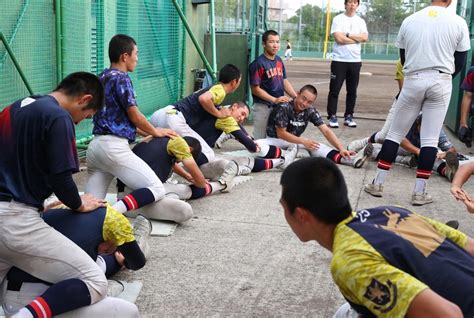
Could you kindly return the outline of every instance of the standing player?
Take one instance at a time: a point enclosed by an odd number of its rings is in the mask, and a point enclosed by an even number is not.
[[[79,171],[79,164],[76,150],[74,125],[91,116],[103,105],[103,87],[95,75],[79,71],[64,78],[55,90],[48,95],[26,97],[5,108],[0,114],[0,147],[2,151],[0,158],[0,282],[4,279],[6,274],[11,267],[15,266],[40,279],[54,283],[47,290],[25,307],[21,308],[15,317],[50,317],[78,308],[96,303],[105,297],[107,290],[107,282],[103,273],[91,258],[75,244],[45,223],[39,214],[43,209],[43,201],[53,193],[68,207],[79,212],[89,212],[105,205],[103,201],[94,198],[90,195],[79,195],[71,174]]]
[[[336,317],[474,317],[474,240],[446,225],[399,207],[385,206],[363,209],[353,212],[349,201],[347,187],[342,173],[331,161],[321,158],[304,158],[290,165],[281,176],[282,193],[280,202],[283,207],[286,220],[293,231],[301,241],[306,242],[314,240],[333,254],[330,267],[333,279],[342,294],[358,315],[342,315]]]
[[[133,142],[136,137],[137,130],[154,137],[169,136],[176,136],[174,132],[168,129],[156,128],[150,124],[138,108],[133,87],[128,72],[134,72],[138,59],[138,49],[134,39],[126,35],[118,34],[111,38],[109,45],[109,58],[111,63],[110,67],[102,72],[99,77],[105,88],[105,105],[93,118],[94,126],[93,131],[94,137],[87,150],[88,179],[86,187],[86,191],[100,198],[105,198],[108,186],[114,177],[118,177],[129,187],[134,191],[130,193],[127,200],[121,200],[114,204],[115,209],[123,213],[143,206],[161,199],[165,193],[163,185],[146,163],[135,155],[129,147],[129,142]]]
[[[356,15],[356,11],[359,6],[360,0],[345,0],[345,12],[336,16],[333,20],[331,28],[331,33],[334,37],[333,54],[331,65],[331,73],[329,90],[327,108],[329,122],[329,126],[333,128],[338,128],[337,114],[338,95],[345,80],[346,82],[347,95],[346,98],[346,107],[344,115],[344,125],[351,127],[356,127],[357,125],[353,120],[353,115],[356,101],[361,65],[361,47],[360,43],[368,41],[368,34],[366,24],[364,20]]]
[[[306,149],[312,157],[325,157],[330,159],[337,163],[350,165],[356,168],[361,168],[371,153],[373,148],[372,144],[369,144],[355,156],[353,152],[346,150],[332,130],[325,125],[318,111],[312,106],[316,100],[317,96],[317,91],[315,87],[311,85],[305,85],[300,90],[295,99],[274,109],[270,115],[266,139],[257,140],[257,144],[264,144],[276,146],[285,149],[292,145],[297,144],[299,148]],[[323,144],[307,138],[301,137],[309,122],[312,122],[321,132],[327,140],[335,149]]]
[[[404,66],[404,85],[399,97],[391,126],[386,139],[383,144],[379,158],[377,172],[371,184],[365,185],[364,190],[374,196],[382,196],[384,180],[395,159],[400,142],[406,135],[418,114],[422,110],[424,119],[421,125],[420,135],[421,145],[415,184],[411,201],[412,205],[423,205],[433,202],[432,198],[426,191],[427,181],[431,174],[437,151],[438,137],[448,108],[452,86],[452,78],[461,70],[465,63],[467,52],[470,48],[469,32],[464,19],[449,12],[447,7],[451,4],[451,0],[433,0],[431,5],[408,17],[403,22],[398,35],[397,44],[400,49],[401,62]]]
[[[289,57],[289,59],[292,60],[292,48],[291,44],[289,40],[286,41],[287,45],[286,43],[286,48],[284,56],[286,61]]]
[[[265,138],[268,120],[270,113],[274,107],[281,103],[286,103],[290,99],[284,94],[286,93],[292,98],[296,97],[296,93],[291,84],[288,80],[283,62],[277,54],[280,48],[280,38],[278,33],[273,30],[267,30],[262,37],[262,41],[264,53],[252,62],[249,67],[249,74],[250,82],[254,104],[254,123],[253,136],[257,139]]]
[[[460,120],[459,125],[458,136],[461,141],[469,145],[472,140],[472,130],[469,126],[468,120],[470,115],[473,110],[474,98],[473,100],[474,86],[474,65],[469,70],[462,83],[461,88],[464,92],[462,101],[461,106]]]

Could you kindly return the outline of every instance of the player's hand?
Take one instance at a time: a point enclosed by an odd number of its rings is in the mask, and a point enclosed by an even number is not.
[[[354,156],[355,152],[344,149],[340,151],[341,156],[344,158],[349,159],[353,154]]]
[[[278,104],[285,103],[289,102],[290,98],[286,96],[281,96],[277,98],[276,99],[274,103],[274,104]]]
[[[261,149],[261,147],[256,143],[255,142],[256,148],[256,153],[260,153]]]
[[[101,207],[105,207],[107,202],[104,200],[99,199],[95,198],[92,194],[88,193],[81,195],[82,204],[77,211],[78,212],[90,212],[97,209]]]
[[[472,201],[463,201],[463,202],[465,205],[469,213],[474,214],[474,202]]]
[[[223,108],[219,110],[219,113],[218,118],[223,118],[230,117],[232,112],[230,108]]]
[[[121,267],[122,270],[125,266],[124,265],[125,258],[121,252],[119,251],[115,251],[114,255],[117,262]]]
[[[105,242],[101,242],[97,248],[98,252],[98,254],[103,254],[108,255],[113,253],[116,251],[117,247],[113,242],[109,241],[103,241]]]
[[[445,159],[446,155],[446,152],[437,152],[436,157],[436,158],[440,160]]]
[[[469,201],[474,202],[472,198],[461,188],[457,186],[452,186],[450,190],[452,194],[456,199],[456,200],[464,202]]]
[[[177,137],[178,135],[175,131],[168,128],[164,128],[156,127],[155,129],[156,137]]]
[[[307,150],[314,151],[318,149],[319,149],[319,143],[316,142],[316,141],[308,139],[304,139],[303,144]]]

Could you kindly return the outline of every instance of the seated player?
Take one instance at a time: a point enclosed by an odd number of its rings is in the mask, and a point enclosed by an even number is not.
[[[99,265],[108,278],[123,268],[137,270],[143,267],[146,261],[146,254],[149,254],[148,239],[151,229],[149,221],[142,217],[137,219],[132,226],[126,218],[109,206],[105,208],[101,208],[89,213],[80,213],[65,209],[50,209],[45,212],[43,218],[45,222],[75,243]],[[43,293],[52,283],[40,280],[13,266],[7,274],[1,299],[3,308],[7,315],[12,315],[24,306]],[[136,305],[117,298],[107,297],[93,305],[80,308],[64,314],[69,317],[140,317]],[[100,249],[112,252],[107,255],[99,255]]]
[[[474,213],[474,200],[462,187],[469,179],[474,173],[474,162],[469,162],[460,166],[454,177],[452,181],[451,192],[456,199],[464,203],[469,213]]]
[[[373,148],[371,144],[368,145],[361,151],[356,156],[354,152],[346,150],[332,130],[324,123],[318,111],[312,106],[316,100],[317,96],[317,91],[315,87],[311,85],[304,85],[297,94],[296,98],[289,102],[273,109],[270,115],[267,130],[267,138],[255,141],[260,145],[272,145],[284,149],[296,143],[299,149],[306,149],[312,157],[326,157],[337,163],[348,165],[358,168],[362,167],[367,158],[371,153]],[[323,144],[307,138],[301,137],[310,121],[319,129],[326,139],[335,149]]]

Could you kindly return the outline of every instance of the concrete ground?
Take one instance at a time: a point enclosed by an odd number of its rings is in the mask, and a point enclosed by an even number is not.
[[[171,237],[151,237],[152,256],[145,268],[137,272],[124,272],[119,277],[127,281],[140,280],[144,285],[136,302],[143,317],[178,316],[251,316],[330,317],[344,301],[330,276],[329,267],[331,253],[312,242],[304,244],[297,239],[285,221],[283,211],[278,202],[280,195],[280,170],[252,174],[253,180],[235,187],[231,193],[212,196],[190,202],[194,208],[195,217],[184,224],[180,225]],[[376,162],[370,162],[360,170],[340,165],[345,176],[353,209],[357,209],[387,204],[395,204],[407,207],[421,214],[443,221],[454,219],[460,220],[462,230],[473,235],[474,218],[467,213],[463,205],[455,201],[449,193],[450,183],[435,173],[430,180],[428,190],[433,196],[436,202],[422,207],[413,207],[409,205],[411,191],[414,184],[415,170],[399,166],[393,168],[387,180],[383,198],[375,198],[363,192],[363,185],[371,181],[375,173]],[[360,83],[356,114],[357,128],[342,127],[334,131],[345,145],[352,140],[369,135],[382,127],[384,117],[397,90],[396,83],[393,79],[394,64],[364,63]],[[295,61],[286,62],[289,79],[297,89],[307,83],[315,84],[320,92],[316,105],[324,116],[329,76],[329,61]],[[305,135],[322,142],[322,136],[315,127],[309,126]],[[224,151],[243,149],[235,140],[225,143]],[[464,154],[469,154],[469,150],[452,137],[457,149]],[[85,173],[76,176],[82,191],[85,182]],[[345,93],[343,88],[339,109],[343,111]],[[466,190],[474,195],[474,187],[468,183]]]

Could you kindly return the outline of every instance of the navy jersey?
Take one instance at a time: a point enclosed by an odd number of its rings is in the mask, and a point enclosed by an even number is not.
[[[0,159],[0,194],[10,196],[16,201],[35,207],[41,208],[44,200],[51,195],[53,191],[49,181],[49,176],[69,171],[78,173],[79,165],[75,141],[75,130],[73,121],[69,113],[60,106],[54,97],[48,95],[28,97],[18,101],[4,109],[0,114],[0,148],[2,152]]]
[[[136,139],[136,126],[132,123],[128,117],[127,111],[129,107],[137,105],[135,94],[130,77],[127,73],[114,69],[106,69],[98,76],[104,87],[105,97],[105,106],[96,113],[93,118],[93,134],[98,135],[106,135],[110,134],[127,139],[132,142]]]
[[[419,115],[413,124],[406,136],[406,137],[415,147],[420,148],[421,148],[420,136],[420,129],[419,127],[421,123],[422,117]],[[442,130],[441,128],[438,140],[438,148],[443,151],[447,151],[451,148],[453,147],[453,146],[446,133],[443,128]]]
[[[274,138],[278,138],[276,128],[285,128],[290,133],[296,136],[300,136],[305,130],[309,122],[312,122],[316,127],[325,124],[319,113],[314,107],[310,107],[301,112],[297,113],[294,109],[293,100],[288,103],[279,105],[278,107],[274,107],[269,117],[267,128],[267,136]]]
[[[396,317],[404,317],[411,302],[424,289],[429,288],[444,298],[458,305],[466,317],[474,317],[474,257],[464,249],[468,238],[462,233],[436,221],[421,216],[402,208],[393,206],[383,206],[359,211],[337,225],[334,232],[333,251],[333,258],[331,262],[331,273],[342,294],[360,314],[365,316]]]
[[[282,59],[277,55],[273,61],[269,59],[263,54],[262,54],[250,64],[249,69],[250,84],[258,86],[273,97],[277,97],[284,96],[284,81],[287,77],[285,68]],[[273,104],[258,97],[259,96],[252,95],[255,102],[273,106]]]
[[[201,105],[199,101],[199,97],[203,94],[209,91],[212,95],[212,99],[215,106],[220,106],[224,99],[226,95],[225,91],[222,84],[217,84],[210,87],[204,88],[192,94],[173,104],[174,107],[182,113],[185,119],[187,124],[192,128],[199,124],[203,120],[209,118],[213,116],[206,111]]]

